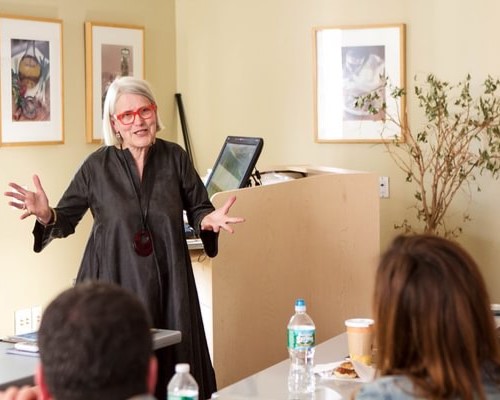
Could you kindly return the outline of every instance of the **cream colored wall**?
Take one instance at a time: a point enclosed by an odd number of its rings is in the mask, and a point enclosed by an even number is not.
[[[85,114],[84,21],[90,21],[141,25],[145,26],[146,77],[152,84],[155,90],[163,120],[168,127],[162,136],[176,140],[175,77],[175,18],[173,0],[148,0],[147,4],[133,0],[86,1],[82,0],[1,0],[0,13],[33,17],[57,18],[63,20],[64,101],[65,119],[64,123],[65,141],[63,145],[11,147],[0,147],[0,185],[3,194],[9,181],[13,181],[33,187],[31,178],[33,173],[39,174],[52,205],[56,203],[83,158],[99,146],[85,143]],[[1,231],[0,235],[0,337],[14,332],[14,310],[35,305],[45,305],[59,291],[69,286],[76,273],[90,228],[91,219],[88,214],[72,237],[54,242],[39,255],[32,251],[32,234],[33,220],[19,221],[19,213],[6,205],[7,200],[3,195],[0,210]]]
[[[473,2],[462,0],[378,0],[313,0],[253,0],[176,0],[178,90],[183,93],[197,163],[201,172],[211,166],[225,137],[230,134],[263,136],[266,142],[258,165],[295,164],[313,164],[371,171],[390,178],[391,198],[381,201],[381,246],[385,247],[394,234],[393,225],[407,215],[407,209],[412,203],[412,191],[381,146],[366,144],[319,144],[314,142],[313,125],[313,63],[312,28],[319,26],[407,23],[407,75],[409,84],[416,73],[434,73],[444,79],[455,81],[471,73],[476,84],[488,74],[500,77],[500,55],[495,46],[500,30],[497,16],[500,12],[500,3],[496,0],[480,0]],[[465,225],[465,234],[459,239],[479,261],[494,301],[500,302],[500,273],[496,261],[500,254],[500,216],[498,212],[500,182],[485,178],[480,180],[483,192],[473,194],[470,210],[473,221]],[[412,126],[419,122],[414,118],[415,102],[410,100],[409,109]]]
[[[6,189],[9,180],[32,185],[31,175],[39,173],[52,203],[56,202],[82,159],[97,147],[85,143],[84,64],[83,24],[85,20],[146,25],[146,77],[156,89],[163,118],[168,125],[164,137],[174,140],[176,112],[173,94],[177,91],[182,93],[198,169],[202,172],[211,166],[226,135],[233,134],[264,136],[265,146],[259,165],[294,164],[319,164],[372,171],[390,177],[391,199],[381,201],[381,244],[385,246],[394,233],[391,226],[402,218],[411,202],[411,192],[381,146],[365,144],[316,144],[313,135],[312,28],[316,26],[397,23],[407,23],[407,75],[410,79],[414,74],[432,72],[446,79],[455,80],[470,72],[476,80],[489,74],[500,76],[500,55],[494,44],[500,32],[496,16],[500,10],[498,0],[480,0],[473,2],[462,0],[382,0],[378,1],[316,0],[307,2],[296,0],[176,0],[158,0],[148,0],[147,4],[131,0],[0,0],[0,13],[38,17],[58,18],[63,20],[65,144],[52,146],[0,147],[0,186]],[[12,333],[14,310],[47,302],[55,293],[69,285],[75,274],[90,227],[90,216],[86,217],[73,237],[52,243],[41,255],[32,253],[32,221],[18,221],[18,213],[5,206],[0,207],[2,229],[0,235],[0,335]],[[497,212],[500,193],[499,182],[482,178],[482,192],[475,195],[469,209],[474,220],[465,226],[466,232],[460,239],[481,263],[494,301],[500,302],[500,274],[495,266],[500,240],[496,238],[500,227],[500,217]],[[410,118],[416,105],[410,101]]]

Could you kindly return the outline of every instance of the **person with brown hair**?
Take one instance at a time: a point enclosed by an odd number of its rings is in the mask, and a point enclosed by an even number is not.
[[[355,395],[356,399],[412,399],[416,398],[433,399],[487,399],[500,398],[500,347],[496,334],[494,320],[485,283],[476,263],[464,248],[452,241],[440,237],[423,234],[422,235],[398,236],[381,258],[376,275],[374,297],[374,313],[375,317],[378,379],[364,385]]]
[[[40,362],[35,372],[36,387],[11,387],[0,393],[0,400],[154,400],[153,394],[157,375],[157,361],[153,352],[153,344],[151,331],[152,323],[144,306],[133,293],[114,284],[99,282],[86,282],[64,291],[51,301],[43,315],[38,335],[38,343],[40,350]]]

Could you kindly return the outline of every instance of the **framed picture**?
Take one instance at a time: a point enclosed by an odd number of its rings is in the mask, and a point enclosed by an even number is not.
[[[13,145],[64,144],[63,125],[63,73],[62,40],[62,21],[55,19],[30,18],[0,15],[0,111],[1,115],[0,132],[0,145],[4,146]]]
[[[101,143],[103,138],[102,127],[102,108],[107,89],[113,80],[120,76],[133,76],[144,79],[144,27],[139,26],[110,24],[91,22],[85,22],[86,83],[86,137],[88,143]]]
[[[390,25],[314,28],[315,66],[315,129],[317,142],[381,142],[397,140],[404,140],[399,129],[386,115],[398,116],[405,111],[404,96],[399,99],[392,98],[390,93],[391,87],[405,88],[405,24]],[[375,109],[382,110],[375,115],[366,108],[355,106],[356,99],[369,93],[378,95],[379,108],[375,103]],[[386,109],[381,108],[385,102]]]

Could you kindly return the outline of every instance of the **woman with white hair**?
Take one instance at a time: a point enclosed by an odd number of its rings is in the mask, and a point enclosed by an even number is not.
[[[215,376],[208,351],[191,263],[184,232],[183,209],[187,214],[190,224],[198,230],[209,256],[215,256],[217,251],[217,236],[220,229],[233,233],[232,224],[242,222],[242,218],[227,216],[228,212],[236,198],[230,198],[222,208],[215,210],[208,197],[205,187],[185,152],[179,145],[157,138],[157,133],[162,127],[155,99],[147,82],[133,77],[122,77],[114,81],[108,89],[103,109],[103,122],[105,145],[88,156],[75,175],[56,207],[51,208],[37,174],[33,178],[35,191],[27,190],[15,183],[9,183],[14,191],[4,193],[13,199],[9,204],[22,210],[21,220],[33,215],[37,218],[33,232],[35,240],[34,249],[38,253],[55,238],[62,238],[74,233],[76,226],[89,208],[93,217],[93,224],[77,277],[77,283],[92,279],[117,283],[135,293],[147,307],[156,328],[181,330],[182,343],[157,352],[160,364],[156,397],[164,400],[167,381],[173,375],[176,362],[189,362],[192,372],[200,387],[200,398],[209,398],[216,389]]]

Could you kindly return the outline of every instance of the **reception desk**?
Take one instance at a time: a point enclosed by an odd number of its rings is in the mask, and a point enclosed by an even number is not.
[[[290,400],[287,385],[287,379],[290,362],[287,358],[286,360],[281,362],[240,381],[220,390],[212,396],[218,400],[260,400],[264,399],[281,400]],[[322,379],[316,379],[316,390],[313,396],[309,396],[315,400],[327,400],[350,399],[353,392],[360,387],[361,383],[346,380]],[[344,359],[347,353],[347,335],[343,333],[317,346],[315,354],[315,364],[326,364]]]
[[[286,167],[276,168],[303,172],[306,177],[279,183],[218,193],[211,198],[215,206],[220,207],[232,194],[238,197],[229,214],[246,218],[245,223],[234,226],[235,234],[221,232],[219,239],[219,255],[211,260],[200,250],[191,251],[191,256],[205,328],[219,387],[227,386],[287,358],[286,339],[286,324],[293,313],[295,299],[301,297],[306,300],[309,313],[317,326],[317,342],[320,343],[344,331],[344,320],[353,317],[367,317],[371,315],[371,302],[374,273],[379,255],[379,212],[378,175],[371,173],[323,167]]]
[[[0,342],[0,391],[11,385],[21,386],[33,384],[33,376],[35,368],[39,361],[39,358],[30,356],[9,354],[6,353],[7,349],[12,348],[14,343],[4,342]],[[169,330],[155,330],[153,334],[153,346],[155,350],[181,342],[181,332]]]

